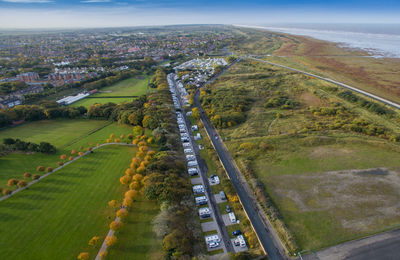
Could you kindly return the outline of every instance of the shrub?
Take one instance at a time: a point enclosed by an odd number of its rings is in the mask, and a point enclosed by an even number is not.
[[[43,166],[38,166],[36,170],[39,171],[44,171],[45,169],[45,167]]]
[[[32,177],[33,180],[36,180],[40,178],[40,175],[36,174],[35,173]]]
[[[27,172],[25,172],[23,176],[26,178],[30,178],[32,176],[31,173]]]
[[[48,173],[53,171],[53,168],[51,167],[47,167],[46,170],[47,174]]]
[[[8,189],[5,189],[2,191],[3,195],[8,195],[12,193],[12,191]]]
[[[90,256],[88,252],[81,252],[77,257],[77,259],[82,260],[88,260]]]
[[[22,187],[28,186],[26,185],[28,184],[27,181],[23,180],[22,180],[18,182],[17,185],[17,186],[21,188]]]
[[[126,217],[128,215],[128,211],[125,209],[120,209],[116,212],[116,216],[122,219]]]

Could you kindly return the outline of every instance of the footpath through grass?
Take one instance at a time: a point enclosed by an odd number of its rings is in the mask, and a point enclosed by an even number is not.
[[[71,105],[75,107],[82,106],[87,107],[91,105],[96,103],[103,104],[110,102],[119,104],[128,101],[132,101],[133,98],[130,96],[138,96],[146,94],[147,88],[148,80],[150,76],[146,76],[138,76],[127,79],[114,84],[108,87],[102,88],[99,93],[92,95],[88,98],[83,99]],[[116,95],[120,98],[115,98]],[[95,98],[99,96],[101,98]]]
[[[128,147],[107,146],[101,148],[48,177],[24,191],[19,193],[0,203],[0,233],[4,235],[0,239],[0,253],[4,259],[36,259],[40,260],[51,259],[75,259],[79,252],[88,250],[93,257],[96,251],[87,246],[90,238],[96,235],[104,237],[108,231],[109,219],[113,218],[113,211],[108,207],[107,202],[113,199],[121,199],[123,195],[123,189],[119,182],[120,177],[136,152],[136,148]]]
[[[107,259],[116,259],[114,260],[127,259],[143,260],[152,259],[159,259],[163,258],[161,240],[158,239],[152,231],[152,220],[159,212],[159,207],[155,201],[149,201],[143,198],[140,198],[136,201],[135,201],[131,210],[126,219],[123,220],[124,224],[121,230],[117,232],[118,243],[110,249]]]
[[[118,137],[122,134],[126,134],[131,133],[131,127],[126,125],[120,125],[100,120],[71,120],[65,119],[63,120],[48,120],[31,122],[18,126],[0,131],[0,141],[7,137],[16,138],[20,138],[21,140],[39,143],[43,141],[47,141],[56,146],[57,150],[56,154],[49,155],[40,153],[29,154],[21,153],[14,153],[0,157],[0,187],[5,188],[8,179],[13,178],[21,179],[24,172],[36,173],[36,167],[40,165],[47,167],[49,166],[55,168],[61,154],[65,154],[69,155],[72,149],[79,151],[79,146],[87,147],[90,145],[94,146],[98,143],[104,143],[112,132]]]

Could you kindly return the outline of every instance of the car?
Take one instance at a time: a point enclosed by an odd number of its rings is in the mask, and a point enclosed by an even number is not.
[[[243,233],[239,230],[236,230],[232,232],[232,235],[235,236],[241,235]]]
[[[214,174],[209,177],[212,178],[213,178],[217,176],[217,175]]]
[[[237,239],[236,238],[233,242],[235,246],[239,246],[240,244],[239,240]]]
[[[219,243],[215,242],[212,242],[207,245],[211,248],[214,248],[219,246]]]
[[[226,212],[229,213],[231,212],[230,206],[228,204],[226,207]]]

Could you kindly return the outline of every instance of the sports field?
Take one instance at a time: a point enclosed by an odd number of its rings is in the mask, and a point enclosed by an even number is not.
[[[146,94],[147,90],[148,79],[151,77],[143,74],[142,76],[131,77],[131,78],[124,80],[107,87],[103,88],[97,93],[90,96],[90,98],[86,98],[72,104],[71,106],[77,107],[82,106],[87,107],[93,104],[98,103],[102,104],[106,103],[111,102],[119,104],[127,101],[131,101],[135,98],[131,96],[138,96]]]
[[[131,133],[131,127],[126,125],[120,125],[100,120],[72,120],[64,119],[62,120],[47,120],[30,122],[11,128],[0,131],[0,140],[7,137],[18,138],[25,141],[31,141],[37,143],[45,141],[55,145],[58,153],[49,155],[38,153],[31,154],[21,153],[15,153],[0,157],[0,167],[2,170],[0,173],[0,187],[5,188],[6,181],[10,178],[16,178],[21,179],[24,172],[36,173],[36,167],[40,165],[47,167],[49,166],[55,168],[61,154],[70,154],[71,150],[79,151],[80,146],[86,147],[95,145],[98,143],[104,143],[112,132],[118,137],[122,134],[126,134]]]
[[[96,250],[90,249],[88,242],[92,236],[105,236],[108,230],[109,218],[114,218],[113,212],[106,203],[113,199],[120,200],[123,196],[123,189],[118,181],[135,153],[137,148],[127,147],[105,146],[69,165],[39,182],[28,189],[17,194],[0,203],[0,230],[3,235],[0,239],[0,254],[6,259],[75,259],[80,251],[89,251],[93,256]]]

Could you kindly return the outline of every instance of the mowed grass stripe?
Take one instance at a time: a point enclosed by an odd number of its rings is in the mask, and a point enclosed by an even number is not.
[[[8,178],[16,178],[21,179],[24,172],[36,173],[36,166],[41,165],[46,167],[50,166],[56,168],[61,154],[65,154],[69,155],[72,149],[79,151],[79,147],[82,146],[85,148],[92,142],[94,146],[98,143],[104,143],[112,132],[118,137],[122,134],[126,135],[132,131],[131,126],[125,125],[119,125],[116,123],[109,124],[109,121],[99,120],[53,120],[45,122],[54,132],[48,131],[46,135],[31,126],[41,127],[43,121],[25,124],[18,126],[12,129],[19,130],[14,132],[8,130],[0,131],[0,140],[6,136],[14,138],[20,138],[25,141],[21,136],[29,136],[28,140],[32,140],[36,142],[49,140],[58,134],[64,138],[63,141],[59,140],[57,145],[58,150],[56,154],[49,155],[40,153],[30,154],[13,153],[0,157],[0,187],[6,188]],[[96,128],[90,132],[91,125],[102,125],[106,127],[100,129]],[[74,139],[73,136],[79,136],[79,139]],[[71,143],[73,139],[73,144],[70,145],[65,142]],[[65,129],[63,125],[69,125]]]
[[[0,254],[8,259],[75,259],[79,251],[89,251],[93,256],[96,251],[87,246],[89,239],[95,235],[105,236],[108,230],[109,218],[113,212],[106,206],[109,200],[122,198],[123,189],[119,183],[119,179],[135,153],[136,149],[131,147],[106,146],[57,172],[22,192],[0,203],[0,233],[4,234],[0,239]]]

